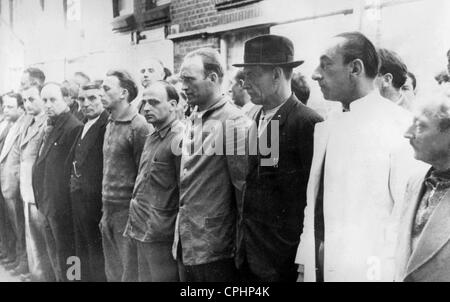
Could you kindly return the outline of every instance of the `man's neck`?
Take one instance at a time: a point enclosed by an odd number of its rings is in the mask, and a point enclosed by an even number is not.
[[[439,160],[432,164],[433,168],[438,172],[441,172],[450,170],[450,156],[447,158],[446,158]]]
[[[92,121],[98,118],[99,118],[99,117],[103,112],[93,117],[87,117],[87,119],[88,121]]]
[[[198,111],[200,111],[201,112],[206,110],[214,105],[220,101],[222,97],[222,93],[220,91],[216,91],[212,96],[208,98],[209,101],[203,104],[199,104],[198,107]]]
[[[366,81],[362,82],[359,82],[356,86],[352,94],[345,99],[340,101],[342,104],[344,108],[348,110],[350,108],[350,104],[357,100],[358,100],[368,95],[374,91],[375,90],[375,86],[373,81]]]
[[[152,124],[156,131],[159,131],[164,128],[171,123],[172,123],[175,118],[175,115],[173,114],[171,114],[167,119],[161,122],[157,122],[153,123]]]
[[[130,104],[125,102],[119,102],[111,111],[111,117],[112,119],[116,119],[124,112],[129,108]]]
[[[284,103],[292,95],[292,91],[288,89],[282,91],[267,98],[264,101],[262,106],[264,111],[268,111],[277,107]]]

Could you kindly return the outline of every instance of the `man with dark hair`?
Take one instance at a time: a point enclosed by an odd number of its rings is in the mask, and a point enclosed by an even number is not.
[[[251,99],[248,93],[244,88],[244,81],[245,77],[242,70],[238,70],[233,77],[231,81],[230,91],[231,97],[235,105],[237,106],[247,114],[251,118],[255,110],[251,110],[256,106],[251,102]]]
[[[408,110],[411,110],[413,101],[415,98],[417,93],[417,89],[416,88],[417,84],[415,75],[411,72],[407,72],[407,78],[405,82],[401,88],[401,92],[404,100],[403,107]]]
[[[450,97],[443,93],[427,96],[427,97],[419,101],[413,122],[405,134],[414,150],[415,158],[431,166],[410,178],[405,196],[405,207],[400,222],[396,259],[396,281],[405,282],[450,282],[450,276],[450,225],[449,221],[450,209]]]
[[[5,119],[9,122],[11,126],[0,154],[0,174],[1,190],[5,203],[7,224],[11,226],[13,231],[10,238],[14,251],[15,261],[4,266],[8,270],[16,270],[13,275],[19,275],[28,272],[28,265],[25,241],[25,226],[23,204],[20,194],[19,184],[20,184],[19,174],[20,168],[20,157],[17,146],[27,120],[24,113],[25,113],[22,96],[20,94],[10,93],[4,97],[4,107]]]
[[[70,173],[70,190],[74,224],[75,246],[76,255],[81,259],[81,280],[85,282],[102,282],[106,281],[104,269],[104,260],[102,246],[102,238],[98,226],[101,218],[102,196],[103,156],[103,146],[104,136],[108,119],[108,113],[104,110],[102,102],[104,94],[100,83],[93,82],[82,86],[80,90],[79,99],[87,120],[82,130],[80,130],[71,148],[67,163],[67,169]]]
[[[403,107],[404,100],[401,92],[401,88],[407,80],[407,68],[398,54],[393,51],[383,48],[378,49],[378,53],[380,60],[380,66],[378,75],[376,79],[376,84],[382,96],[390,100],[396,104]]]
[[[76,82],[72,81],[65,81],[62,83],[63,89],[63,96],[68,106],[69,106],[70,112],[72,114],[78,119],[82,122],[84,121],[85,117],[82,110],[80,105],[78,102],[78,98],[80,87]]]
[[[245,182],[246,166],[245,146],[247,146],[247,132],[251,121],[223,95],[222,89],[224,70],[219,53],[212,48],[202,48],[188,54],[184,59],[180,74],[183,85],[183,90],[187,96],[189,105],[196,108],[186,124],[188,128],[183,139],[180,184],[180,207],[177,226],[175,231],[174,254],[186,267],[186,282],[230,282],[236,280],[236,269],[233,261],[237,218],[237,203],[241,201]]]
[[[108,281],[118,282],[123,281],[138,281],[137,249],[135,242],[131,239],[123,236],[124,231],[127,223],[130,203],[144,145],[151,128],[147,123],[144,117],[138,114],[137,109],[130,104],[138,94],[138,87],[128,72],[121,70],[114,70],[107,73],[103,86],[105,97],[103,101],[104,108],[111,112],[105,134],[103,149],[103,178],[102,187],[103,215],[101,221],[102,242],[105,259],[106,276]]]
[[[31,67],[26,69],[23,73],[21,81],[20,88],[22,90],[28,87],[33,84],[37,84],[42,86],[45,82],[46,77],[42,70],[35,68]]]
[[[141,81],[141,85],[144,89],[148,87],[152,84],[157,81],[164,80],[167,78],[166,69],[163,64],[159,59],[152,57],[145,59],[142,63],[142,68],[140,69]],[[141,99],[142,97],[141,95],[135,102],[138,108],[139,113],[143,115],[143,108],[144,104]]]
[[[78,71],[79,72],[75,72],[73,76],[73,80],[72,81],[76,83],[79,87],[86,85],[91,82],[90,77],[86,74],[84,72]]]
[[[310,96],[310,88],[307,82],[305,77],[299,72],[294,72],[292,78],[291,84],[291,88],[293,92],[300,101],[306,106]]]
[[[286,37],[274,35],[264,35],[249,40],[245,43],[244,64],[234,64],[235,67],[244,67],[245,82],[244,87],[250,96],[253,103],[262,106],[255,115],[254,119],[258,128],[254,141],[267,141],[266,145],[278,149],[276,153],[267,154],[260,150],[249,157],[249,171],[246,181],[245,194],[239,216],[236,262],[245,281],[280,282],[295,282],[297,275],[295,261],[296,252],[302,228],[303,212],[306,205],[306,189],[313,152],[313,136],[315,124],[323,120],[316,112],[302,104],[291,91],[292,69],[304,63],[301,61],[294,61],[294,44]]]
[[[82,125],[71,113],[63,97],[62,86],[56,83],[46,83],[41,92],[41,96],[46,108],[48,119],[48,123],[38,157],[33,168],[33,186],[36,204],[39,210],[44,216],[44,232],[47,249],[54,273],[57,281],[68,281],[68,258],[75,255],[74,246],[73,223],[70,199],[69,176],[65,168],[70,149]]]
[[[308,186],[307,207],[305,211],[304,226],[296,261],[299,265],[300,280],[313,281],[392,281],[394,268],[393,262],[399,210],[402,205],[408,174],[418,163],[414,161],[409,149],[402,138],[403,132],[410,120],[408,112],[379,95],[374,83],[378,72],[378,56],[374,45],[361,33],[353,32],[338,35],[332,39],[320,57],[320,63],[313,75],[313,80],[317,81],[326,100],[341,102],[344,110],[331,116],[324,122],[316,125],[314,147],[314,154]]]
[[[51,282],[56,280],[46,248],[44,227],[45,218],[37,208],[32,183],[32,169],[37,157],[43,140],[44,134],[47,124],[47,116],[45,110],[45,104],[40,96],[42,86],[35,84],[23,89],[22,93],[26,112],[31,118],[20,139],[20,192],[24,203],[25,213],[25,233],[30,276],[21,276],[22,279],[29,279],[35,282]]]
[[[179,188],[178,184],[180,173],[180,156],[175,154],[172,149],[172,142],[177,134],[182,131],[181,122],[176,118],[176,113],[179,97],[175,88],[167,82],[158,81],[145,88],[143,95],[143,113],[149,123],[155,128],[155,132],[148,137],[141,157],[139,171],[136,181],[130,206],[130,213],[125,234],[134,240],[137,245],[139,265],[139,282],[178,282],[181,278],[177,263],[172,256],[171,251],[174,239],[175,223],[179,206]]]

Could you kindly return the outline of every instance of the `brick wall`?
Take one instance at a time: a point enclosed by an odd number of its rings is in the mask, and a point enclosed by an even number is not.
[[[255,3],[235,8],[218,11],[215,6],[214,0],[172,0],[171,5],[172,24],[179,24],[180,28],[180,33],[188,31],[196,30],[219,25],[246,20],[260,16],[261,12],[259,8],[259,3]]]
[[[180,24],[180,32],[190,31],[213,26],[217,25],[217,11],[213,0],[172,0],[171,4],[171,8],[172,24]]]
[[[179,24],[179,33],[209,28],[220,25],[247,20],[261,16],[261,12],[259,8],[259,3],[248,4],[240,7],[227,9],[218,11],[215,6],[215,0],[171,0],[171,24]],[[216,49],[220,49],[220,39],[223,34],[219,33],[204,39],[198,36],[188,37],[174,40],[174,66],[175,72],[178,72],[184,56],[191,51],[203,47],[212,47]]]
[[[176,41],[174,44],[174,71],[179,72],[184,56],[190,52],[202,47],[211,47],[215,49],[219,50],[220,46],[220,41],[219,37],[209,37],[203,40],[200,36],[196,38]]]

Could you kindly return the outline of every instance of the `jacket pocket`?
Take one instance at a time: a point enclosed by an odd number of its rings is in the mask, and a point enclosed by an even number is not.
[[[178,209],[178,194],[175,171],[174,167],[170,163],[152,161],[150,171],[149,187],[146,191],[151,195],[151,206],[157,209],[164,210],[171,210]]]

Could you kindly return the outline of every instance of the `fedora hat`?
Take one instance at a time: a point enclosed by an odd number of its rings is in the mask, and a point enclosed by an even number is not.
[[[294,47],[292,41],[286,37],[275,35],[263,35],[251,39],[245,42],[244,51],[244,63],[238,64],[233,64],[234,67],[257,66],[271,66],[290,67],[294,68],[304,63],[304,61],[294,61]]]

